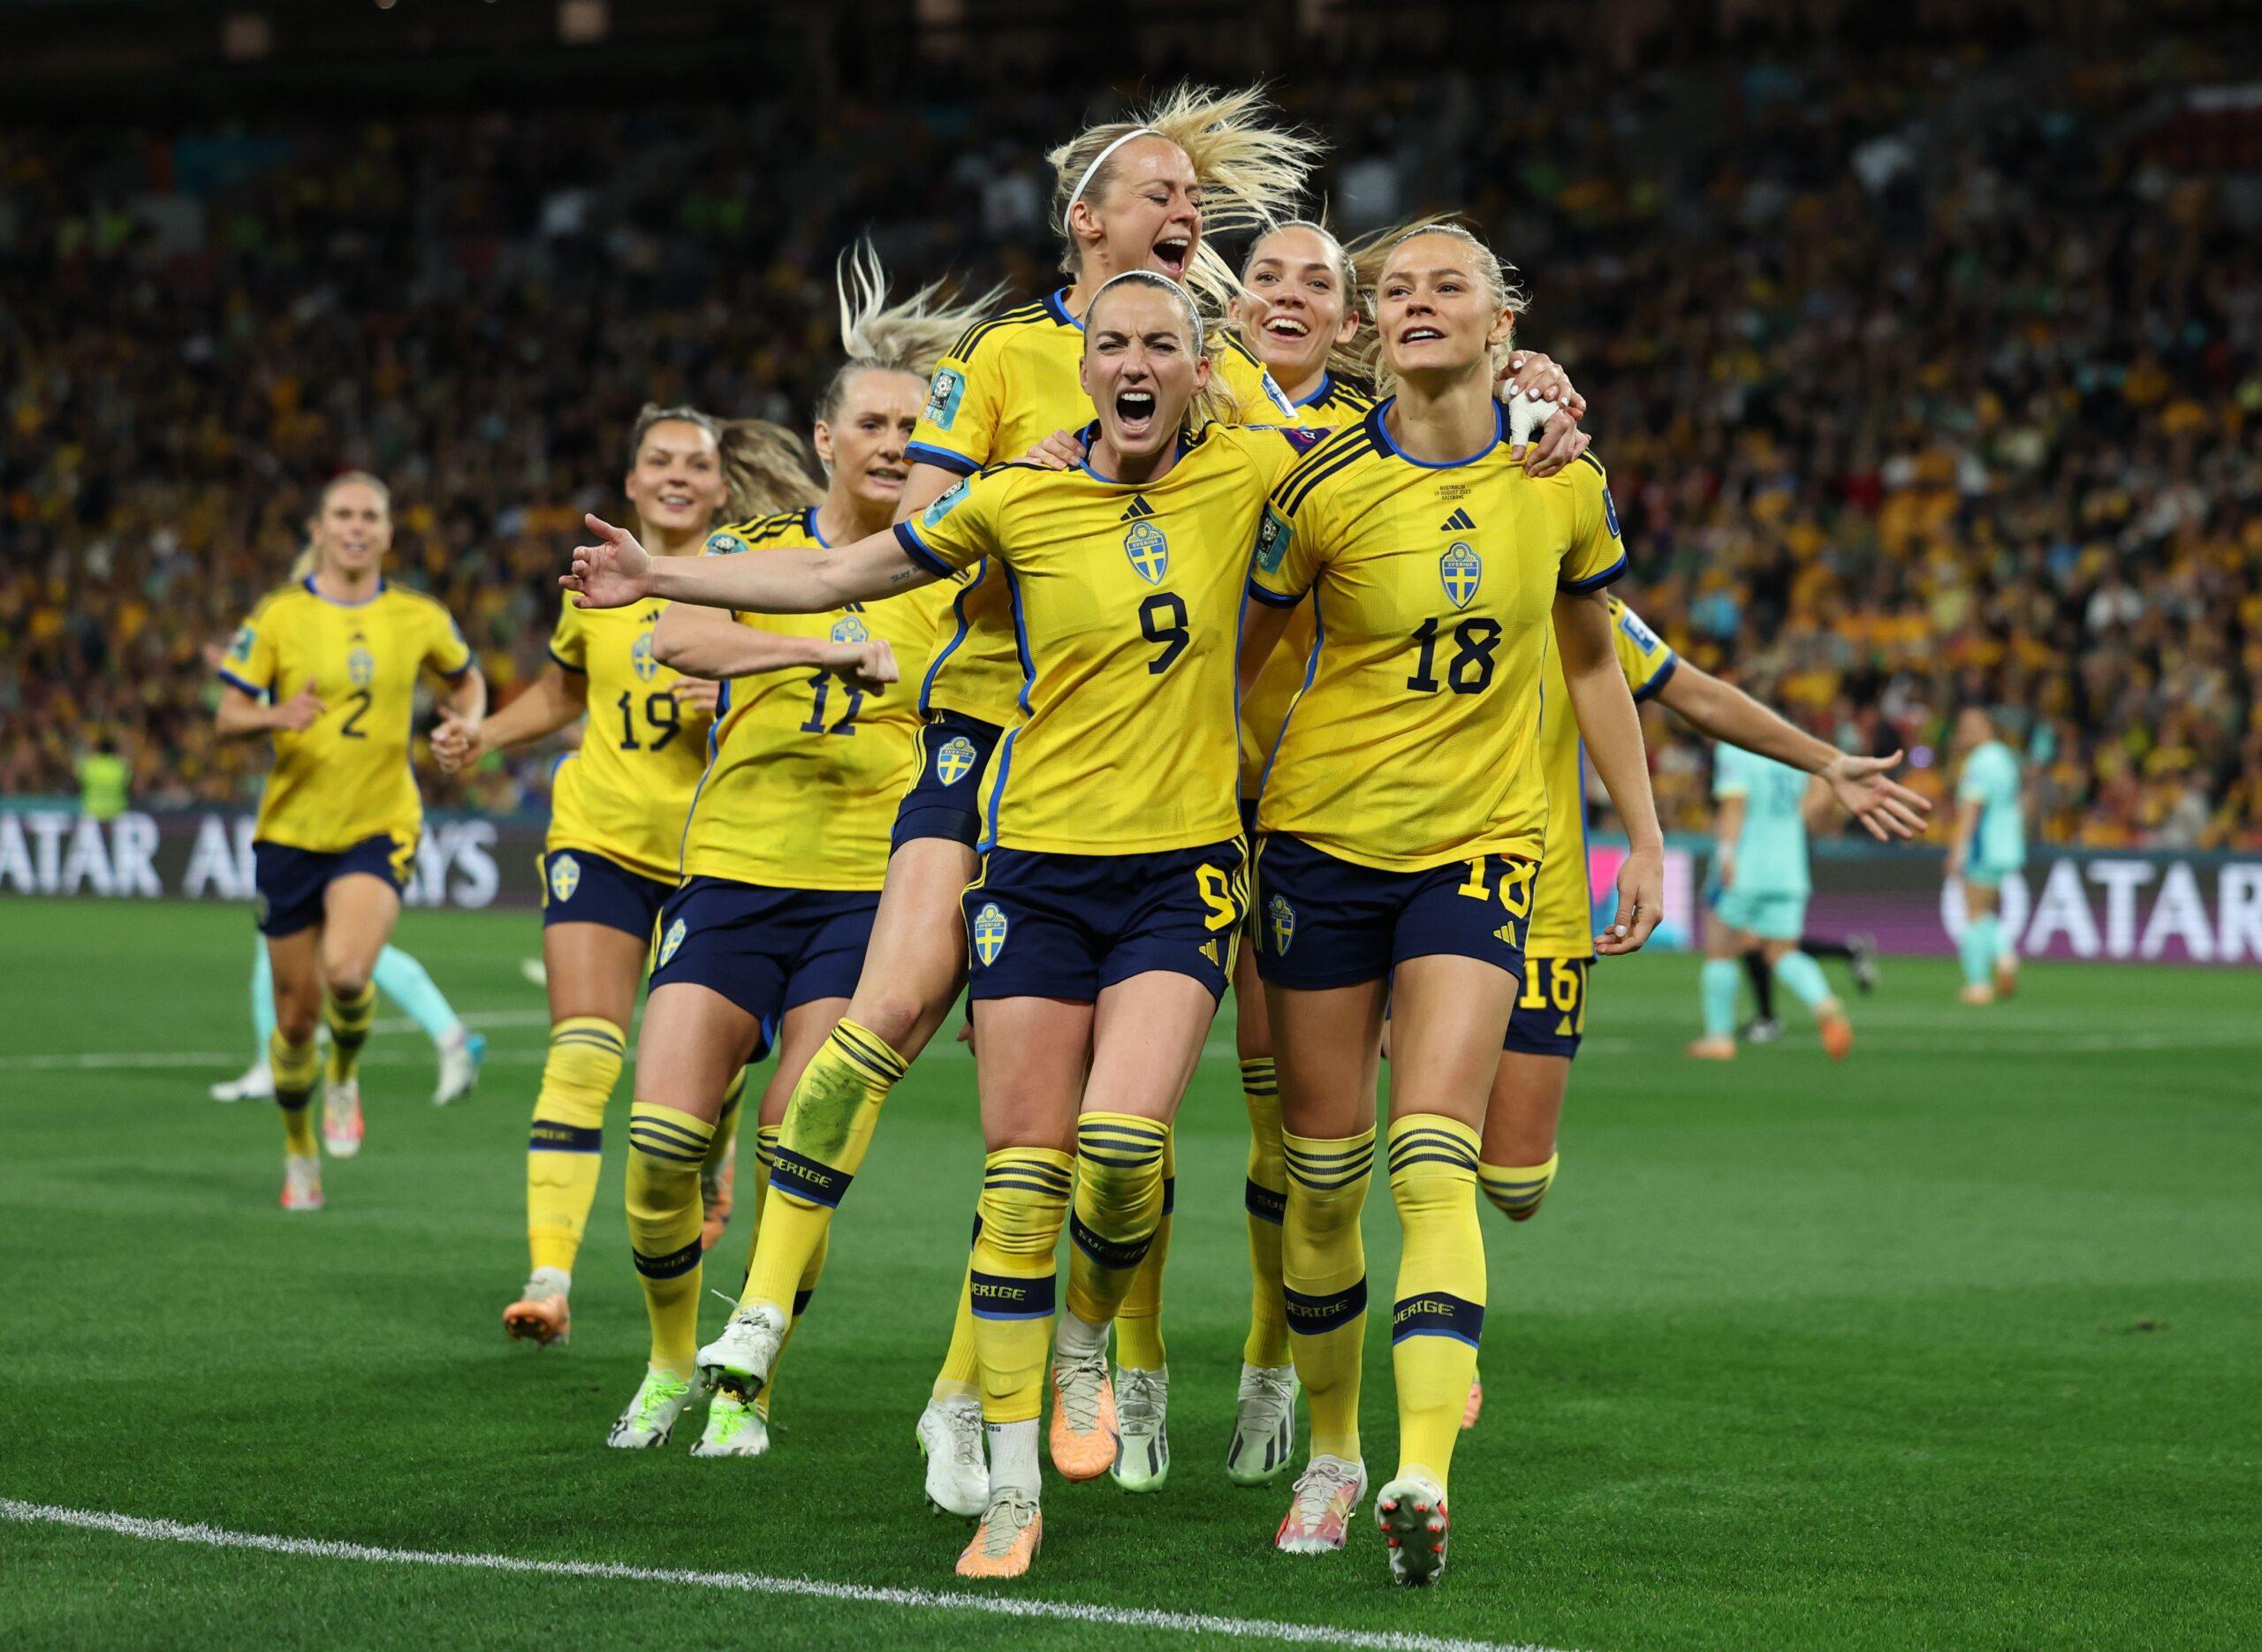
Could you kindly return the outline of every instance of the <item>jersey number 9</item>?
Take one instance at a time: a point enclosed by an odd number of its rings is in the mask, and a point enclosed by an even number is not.
[[[1178,660],[1190,644],[1188,611],[1181,599],[1174,593],[1164,592],[1149,596],[1141,605],[1139,615],[1142,634],[1149,641],[1163,646],[1163,652],[1147,663],[1150,674],[1163,674]]]

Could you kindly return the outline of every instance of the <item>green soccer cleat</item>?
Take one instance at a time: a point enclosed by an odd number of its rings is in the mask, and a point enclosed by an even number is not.
[[[606,1444],[618,1449],[651,1449],[665,1446],[679,1417],[702,1391],[699,1383],[663,1370],[648,1369],[634,1398],[610,1430]]]
[[[1118,1434],[1116,1454],[1111,1474],[1116,1483],[1130,1492],[1149,1492],[1160,1489],[1168,1477],[1170,1458],[1166,1426],[1168,1381],[1166,1371],[1117,1368],[1115,1372]]]
[[[701,1438],[692,1445],[690,1455],[697,1458],[755,1457],[765,1454],[770,1444],[766,1421],[755,1405],[740,1400],[728,1393],[717,1392],[710,1402],[707,1422]]]

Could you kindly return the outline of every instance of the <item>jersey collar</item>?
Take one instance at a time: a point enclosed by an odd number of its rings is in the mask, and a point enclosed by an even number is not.
[[[1168,475],[1139,483],[1126,482],[1097,472],[1089,462],[1089,456],[1096,445],[1100,435],[1099,422],[1096,418],[1076,433],[1088,458],[1077,466],[1095,480],[1107,486],[1144,488],[1156,486]],[[1189,447],[1186,437],[1182,433],[1177,437],[1172,468],[1183,459]]]
[[[1444,461],[1423,461],[1413,458],[1401,451],[1390,435],[1385,420],[1386,413],[1397,398],[1394,394],[1378,403],[1368,416],[1370,429],[1385,451],[1410,465],[1427,469],[1448,469],[1466,466],[1485,457],[1508,436],[1506,407],[1495,400],[1495,427],[1492,437],[1476,452],[1461,459]]]
[[[805,530],[819,548],[831,549],[830,542],[824,537],[818,524],[818,505],[804,506]]]
[[[325,596],[316,587],[314,575],[310,573],[302,580],[303,587],[318,600],[330,605],[344,608],[356,608],[368,605],[380,598],[387,590],[387,582],[381,574],[375,589],[369,596],[358,602],[343,602]]]
[[[1332,396],[1336,386],[1331,374],[1324,370],[1318,384],[1309,395],[1296,401],[1293,405],[1297,408],[1325,405]]]
[[[1042,303],[1058,324],[1074,328],[1080,332],[1083,330],[1083,324],[1080,318],[1072,315],[1066,311],[1065,300],[1071,288],[1064,286],[1046,295]]]

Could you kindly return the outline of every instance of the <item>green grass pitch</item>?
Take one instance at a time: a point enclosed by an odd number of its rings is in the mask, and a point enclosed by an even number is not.
[[[1787,1042],[1718,1067],[1678,1057],[1695,1016],[1695,961],[1666,955],[1604,966],[1567,1117],[1563,1177],[1540,1220],[1515,1230],[1492,1216],[1486,1411],[1455,1465],[1453,1564],[1433,1592],[1393,1591],[1370,1528],[1342,1557],[1294,1561],[1269,1551],[1285,1490],[1239,1491],[1218,1473],[1246,1307],[1242,1111],[1224,1019],[1180,1118],[1178,1214],[1168,1291],[1175,1464],[1159,1496],[1053,1483],[1031,1598],[1388,1633],[1563,1648],[2252,1646],[2262,1615],[2262,984],[2251,972],[2038,966],[2017,999],[1987,1012],[1959,1008],[1947,964],[1889,961],[1881,997],[1853,1003],[1861,1046],[1833,1069],[1795,1013]],[[495,1045],[475,1099],[436,1111],[423,1041],[397,1029],[373,1041],[365,1154],[329,1169],[323,1216],[283,1216],[272,1108],[209,1103],[204,1086],[242,1066],[251,928],[242,911],[180,906],[0,904],[0,1499],[306,1539],[945,1591],[964,1528],[924,1512],[910,1429],[945,1338],[979,1168],[970,1061],[939,1043],[897,1095],[835,1233],[831,1268],[781,1374],[778,1445],[759,1463],[695,1463],[684,1450],[620,1454],[601,1442],[639,1375],[645,1333],[619,1214],[624,1088],[579,1284],[573,1346],[546,1355],[505,1342],[497,1315],[524,1275],[521,1147],[543,1041],[542,999],[517,967],[539,944],[530,915],[409,914],[399,935]],[[1230,1636],[891,1603],[222,1549],[0,1518],[0,1646],[1153,1647],[1233,1643]],[[1370,1462],[1388,1469],[1394,1436],[1383,1320],[1374,1315],[1365,1412]],[[1386,1300],[1395,1228],[1379,1181],[1366,1222],[1371,1272]],[[709,1279],[734,1284],[748,1235],[742,1219]]]

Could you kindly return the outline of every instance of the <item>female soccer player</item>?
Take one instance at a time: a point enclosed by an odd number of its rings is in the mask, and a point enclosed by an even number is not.
[[[971,326],[937,365],[907,457],[914,462],[897,518],[907,519],[975,470],[1023,455],[1056,429],[1082,428],[1091,413],[1078,377],[1087,308],[1102,284],[1121,270],[1142,269],[1209,287],[1220,306],[1233,286],[1231,273],[1203,244],[1207,231],[1252,227],[1286,215],[1317,150],[1312,138],[1271,125],[1260,93],[1180,87],[1128,121],[1094,126],[1051,153],[1067,286]],[[1006,729],[1021,723],[1023,672],[1009,616],[1006,579],[983,566],[958,589],[949,635],[919,684],[923,728],[916,772],[895,822],[884,895],[866,961],[840,1031],[809,1063],[783,1124],[780,1143],[846,1188],[862,1160],[884,1098],[938,1027],[967,977],[967,945],[959,897],[975,875],[988,766]],[[963,1291],[950,1350],[917,1427],[930,1500],[949,1512],[976,1516],[988,1504],[970,1300]],[[788,1312],[785,1293],[821,1246],[835,1203],[789,1186],[770,1201],[743,1305]],[[1290,417],[1286,399],[1245,352],[1229,351],[1220,362],[1235,399],[1260,421]],[[1163,1363],[1157,1342],[1142,1357],[1158,1371]]]
[[[311,574],[266,596],[237,633],[219,672],[224,686],[216,724],[224,737],[273,736],[277,759],[263,788],[254,841],[258,920],[273,966],[277,1023],[269,1054],[287,1141],[282,1203],[288,1211],[322,1209],[320,1160],[307,1106],[321,1067],[315,1042],[317,1018],[326,1019],[332,1041],[324,1085],[323,1139],[333,1156],[353,1156],[364,1138],[355,1068],[376,1009],[371,972],[392,930],[421,830],[421,805],[410,761],[414,686],[427,669],[448,682],[447,709],[474,722],[483,713],[487,686],[474,657],[445,610],[429,597],[385,583],[381,568],[393,533],[388,490],[376,478],[358,471],[334,478],[323,490],[311,527],[316,563]]]
[[[983,474],[940,497],[915,520],[842,549],[721,564],[649,559],[630,536],[594,522],[603,542],[578,550],[567,586],[605,605],[655,595],[766,612],[807,610],[913,587],[982,565],[1008,582],[1027,671],[1027,721],[1002,743],[987,825],[993,846],[982,878],[964,892],[987,1158],[972,1270],[990,1460],[990,1504],[958,1567],[964,1576],[1020,1576],[1040,1542],[1036,1436],[1054,1294],[1053,1248],[1074,1190],[1071,1280],[1053,1354],[1052,1461],[1069,1478],[1094,1478],[1114,1459],[1105,1336],[1162,1214],[1164,1139],[1226,984],[1247,884],[1237,816],[1233,652],[1249,543],[1270,485],[1314,439],[1309,433],[1200,425],[1213,376],[1193,298],[1167,277],[1135,270],[1104,284],[1089,309],[1082,373],[1097,417],[1086,434],[1088,461],[1071,471],[1013,465]],[[772,1304],[743,1307],[700,1363],[718,1382],[758,1391],[787,1323]],[[1169,774],[1169,787],[1124,787],[1125,773]]]
[[[527,1210],[531,1275],[502,1318],[511,1338],[560,1345],[570,1337],[570,1282],[600,1171],[603,1118],[624,1062],[626,1036],[661,905],[673,890],[684,821],[704,765],[717,686],[673,672],[657,656],[653,639],[662,604],[594,615],[565,604],[550,642],[550,663],[528,689],[481,724],[447,719],[432,737],[435,757],[451,772],[492,753],[544,738],[586,716],[589,720],[577,751],[557,768],[543,872],[543,945],[551,1031],[527,1155]],[[752,421],[725,423],[692,407],[646,405],[632,430],[624,492],[642,530],[674,554],[695,553],[718,523],[807,504],[818,496],[790,433]],[[779,637],[775,670],[800,663],[803,648]]]
[[[469,1033],[421,962],[396,945],[387,944],[379,954],[371,974],[381,997],[393,1002],[428,1035],[439,1059],[439,1073],[432,1099],[436,1105],[446,1105],[468,1094],[476,1083],[488,1041],[481,1034]],[[250,989],[250,1005],[256,1055],[241,1077],[210,1086],[211,1099],[222,1102],[273,1098],[274,1087],[266,1053],[276,1025],[272,968],[263,941],[255,951]],[[216,666],[225,652],[214,650]]]
[[[1964,982],[1959,997],[1966,1004],[1985,1005],[2016,991],[2018,962],[2014,937],[2005,937],[2000,919],[2000,885],[2023,869],[2025,855],[2021,774],[2017,756],[1999,736],[1986,711],[1976,706],[1965,708],[1958,716],[1954,740],[1964,757],[1956,791],[1957,812],[1946,875],[1962,884],[1967,917],[1958,948]]]
[[[729,681],[711,762],[683,835],[682,886],[666,906],[639,1053],[628,1189],[631,1236],[655,1332],[650,1370],[611,1436],[617,1446],[658,1445],[695,1393],[698,1266],[696,1162],[687,1150],[710,1138],[729,1074],[775,1042],[779,1059],[760,1106],[760,1135],[778,1193],[821,1207],[846,1186],[797,1140],[774,1142],[788,1099],[819,1046],[850,1048],[860,1061],[883,1059],[850,1028],[835,1034],[862,964],[885,869],[889,824],[917,760],[915,693],[896,671],[923,671],[946,611],[938,594],[830,604],[804,620],[762,619],[812,649],[810,675]],[[693,566],[767,565],[877,534],[884,540],[909,470],[903,455],[934,360],[968,317],[944,306],[933,284],[891,307],[877,262],[867,253],[843,264],[841,308],[846,359],[817,402],[815,443],[831,480],[822,505],[722,530]],[[658,628],[661,657],[693,675],[739,680],[748,670],[761,634],[724,613],[671,608]],[[718,1393],[695,1454],[748,1456],[767,1450],[767,1428],[752,1391]],[[798,1254],[782,1292],[779,1343],[807,1300],[824,1259],[822,1242]]]
[[[1302,428],[1323,428],[1355,422],[1371,407],[1373,398],[1358,386],[1373,370],[1372,333],[1360,327],[1370,302],[1366,287],[1379,269],[1382,253],[1405,231],[1382,232],[1347,248],[1321,225],[1299,219],[1262,234],[1251,244],[1232,311],[1241,340],[1280,384]],[[1266,1484],[1293,1466],[1296,1387],[1282,1295],[1280,1236],[1286,1192],[1278,1091],[1271,1036],[1252,951],[1243,947],[1235,960],[1235,1035],[1251,1140],[1244,1194],[1252,1271],[1251,1312],[1226,1466],[1228,1477],[1242,1484]],[[1317,642],[1311,602],[1294,609],[1287,632],[1242,697],[1241,707],[1241,798],[1244,826],[1252,829],[1264,769]],[[1513,390],[1567,411],[1526,461],[1528,475],[1544,479],[1572,461],[1585,442],[1575,425],[1586,405],[1544,354],[1517,352],[1507,361]],[[1153,1378],[1133,1367],[1117,1372],[1118,1413],[1129,1458],[1138,1435],[1160,1431],[1145,1424]],[[1159,1237],[1133,1294],[1143,1296],[1165,1245]]]
[[[1535,1216],[1559,1171],[1557,1137],[1570,1071],[1586,1026],[1593,943],[1586,848],[1583,767],[1576,724],[1568,713],[1560,665],[1550,660],[1537,740],[1548,796],[1547,842],[1567,847],[1545,858],[1536,883],[1525,948],[1526,967],[1485,1113],[1477,1175],[1482,1192],[1513,1222]],[[1606,598],[1615,658],[1636,703],[1654,698],[1704,734],[1813,774],[1877,838],[1909,837],[1922,830],[1929,802],[1886,777],[1900,757],[1854,757],[1804,732],[1741,691],[1681,658],[1613,595]],[[1461,1426],[1474,1426],[1482,1403],[1482,1385],[1473,1379]]]
[[[1256,556],[1245,676],[1271,653],[1293,605],[1316,592],[1321,645],[1281,735],[1260,800],[1257,935],[1279,1081],[1287,1185],[1282,1246],[1293,1356],[1312,1406],[1312,1456],[1275,1541],[1291,1552],[1340,1548],[1364,1485],[1356,1409],[1366,1281],[1357,1223],[1372,1157],[1376,1050],[1386,1001],[1394,1013],[1388,1161],[1405,1239],[1393,1318],[1400,1465],[1377,1501],[1394,1579],[1426,1582],[1444,1563],[1447,1473],[1482,1329],[1485,1272],[1474,1194],[1484,1107],[1520,980],[1533,879],[1545,842],[1546,790],[1533,762],[1551,629],[1583,734],[1633,839],[1605,953],[1635,951],[1660,913],[1662,853],[1635,708],[1613,656],[1601,591],[1626,565],[1600,465],[1590,458],[1538,482],[1511,456],[1493,380],[1521,304],[1497,258],[1465,229],[1438,225],[1405,236],[1390,250],[1378,284],[1376,322],[1389,396],[1357,425],[1323,442],[1275,489]]]

